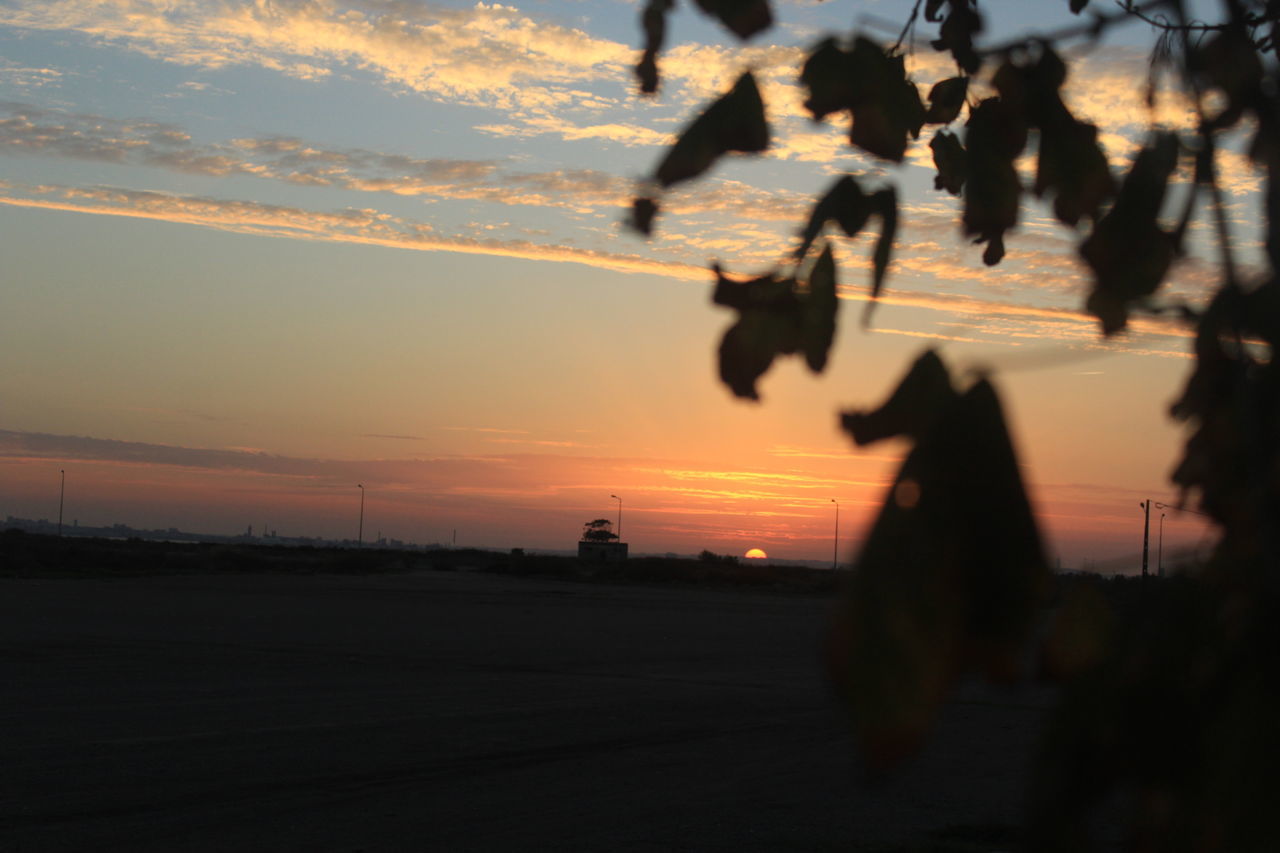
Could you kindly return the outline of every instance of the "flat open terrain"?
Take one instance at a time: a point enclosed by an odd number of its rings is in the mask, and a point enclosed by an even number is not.
[[[826,598],[687,588],[588,585],[466,573],[426,572],[379,576],[210,575],[88,579],[0,579],[0,850],[684,850],[767,851],[788,850],[1001,849],[1000,828],[1018,821],[1026,758],[1049,697],[1033,691],[961,690],[924,752],[888,780],[869,781],[861,773],[838,706],[820,675],[818,650],[829,604]]]

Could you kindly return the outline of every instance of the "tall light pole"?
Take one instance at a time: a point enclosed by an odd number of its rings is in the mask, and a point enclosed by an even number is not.
[[[1163,528],[1163,522],[1166,514],[1162,512],[1160,516],[1160,522],[1158,546],[1157,575],[1159,577],[1163,577],[1162,554]]]
[[[833,539],[833,571],[838,568],[838,545],[839,523],[839,503],[835,498],[830,501],[835,504],[835,529]]]
[[[1173,509],[1181,513],[1189,513],[1209,518],[1211,518],[1210,514],[1199,510],[1192,509],[1187,507],[1167,504],[1159,502],[1155,502],[1155,507],[1161,509]],[[1162,577],[1162,534],[1164,514],[1162,512],[1161,517],[1160,540],[1158,562],[1158,571]]]
[[[622,530],[621,524],[622,514],[622,499],[616,495],[611,495],[611,498],[618,500],[619,505],[618,508],[618,541],[621,542],[622,540],[621,534]]]
[[[60,469],[61,478],[59,507],[58,526],[58,535],[60,538],[62,534],[63,518],[63,513],[65,490],[65,469]]]
[[[1149,520],[1151,504],[1152,502],[1149,500],[1140,503],[1140,507],[1144,509],[1144,530],[1142,560],[1142,576],[1144,581],[1148,574],[1149,546]]]
[[[358,533],[358,547],[362,547],[363,514],[364,510],[365,492],[365,488],[362,484],[358,484],[358,487],[361,491],[361,496]]]

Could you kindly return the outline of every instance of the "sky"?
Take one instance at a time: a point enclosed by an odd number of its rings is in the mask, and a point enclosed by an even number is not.
[[[923,348],[936,347],[955,371],[988,370],[1000,390],[1051,559],[1131,570],[1142,543],[1142,500],[1177,502],[1168,481],[1184,432],[1165,415],[1191,368],[1186,331],[1159,317],[1137,317],[1127,335],[1105,342],[1082,307],[1089,282],[1073,252],[1080,235],[1055,223],[1040,203],[1026,202],[1005,261],[992,272],[959,234],[955,199],[933,188],[928,128],[897,167],[845,146],[840,118],[810,122],[795,73],[804,52],[828,28],[893,40],[911,2],[775,2],[778,26],[744,46],[685,2],[671,20],[658,97],[641,98],[630,70],[639,56],[638,4],[629,0],[487,3],[382,0],[0,0],[0,410],[0,517],[57,518],[61,470],[66,470],[65,520],[219,533],[272,529],[284,536],[355,538],[363,483],[365,536],[499,548],[573,548],[585,521],[622,514],[622,534],[634,553],[740,553],[757,546],[776,559],[829,559],[838,529],[840,560],[853,558],[906,448],[893,442],[856,449],[838,427],[839,411],[877,406]],[[902,224],[886,291],[868,328],[862,327],[872,237],[837,238],[842,318],[828,370],[815,377],[796,359],[781,360],[760,382],[762,402],[737,401],[716,378],[715,350],[732,314],[710,303],[712,261],[739,275],[759,274],[785,257],[814,197],[844,173],[899,188]],[[766,155],[728,158],[705,179],[672,191],[650,240],[622,226],[630,200],[683,124],[749,67],[761,82],[774,138]],[[1187,127],[1191,112],[1174,94],[1144,106],[1146,27],[1137,24],[1079,52],[1064,96],[1077,116],[1098,123],[1112,168],[1120,174],[1152,125]],[[1223,152],[1222,177],[1238,250],[1256,264],[1259,177],[1235,146]],[[1073,22],[1063,3],[984,3],[993,37]],[[1209,246],[1197,237],[1196,251],[1173,270],[1169,296],[1200,305],[1216,279]],[[936,25],[922,24],[907,66],[923,91],[955,69],[923,43]],[[1170,512],[1164,522],[1165,553],[1206,546],[1207,531],[1195,516]]]

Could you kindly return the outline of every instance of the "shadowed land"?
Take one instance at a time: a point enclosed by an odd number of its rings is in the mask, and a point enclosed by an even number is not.
[[[647,583],[744,586],[794,592],[832,592],[838,587],[838,578],[828,570],[725,557],[704,552],[705,559],[642,557],[607,563],[573,557],[473,549],[400,550],[387,548],[295,547],[242,543],[228,544],[86,537],[64,538],[7,530],[0,534],[0,577],[117,577],[203,573],[392,574],[429,570],[496,573],[603,583]]]
[[[603,585],[465,572],[421,571],[379,575],[256,573],[0,579],[0,672],[8,698],[1,722],[0,850],[411,850],[975,850],[1006,846],[1020,813],[1026,757],[1051,695],[964,687],[922,753],[890,778],[870,784],[859,768],[842,714],[819,672],[819,647],[829,605],[828,597],[665,586]]]

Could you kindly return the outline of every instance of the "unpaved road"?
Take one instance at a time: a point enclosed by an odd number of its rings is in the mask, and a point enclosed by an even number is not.
[[[838,708],[820,676],[817,651],[829,602],[819,598],[694,589],[584,585],[471,574],[425,573],[374,577],[280,575],[153,577],[106,580],[0,579],[0,851],[99,850],[781,851],[884,850],[965,835],[964,828],[1017,822],[1025,759],[1048,697],[1034,692],[1002,693],[969,686],[948,709],[924,752],[890,779],[868,784],[858,766]]]

